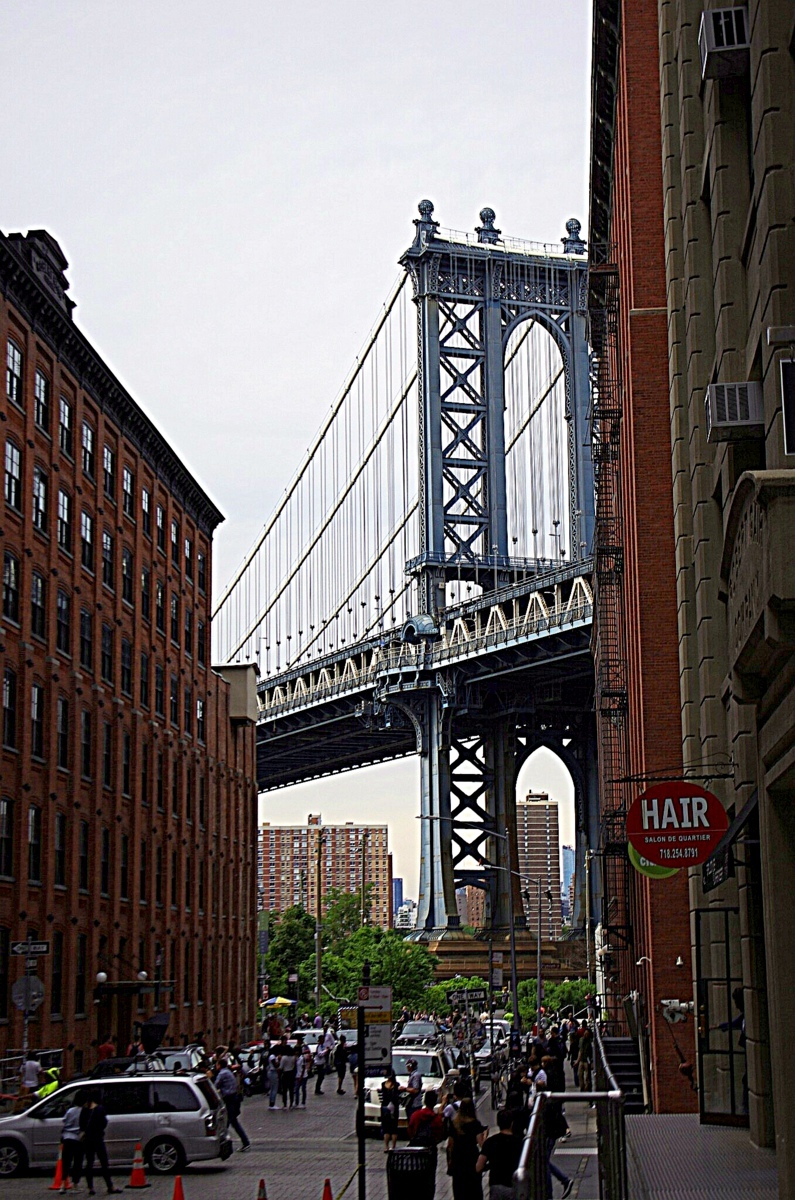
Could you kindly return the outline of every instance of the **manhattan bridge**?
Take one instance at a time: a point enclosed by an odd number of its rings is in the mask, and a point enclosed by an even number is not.
[[[516,845],[516,782],[521,765],[538,747],[550,747],[564,762],[574,780],[579,884],[574,923],[582,925],[584,852],[600,840],[592,650],[594,486],[590,441],[590,356],[586,339],[587,261],[578,221],[571,220],[560,246],[546,246],[501,236],[492,210],[484,208],[474,234],[440,229],[428,200],[420,204],[414,240],[401,259],[401,274],[319,433],[261,534],[219,601],[214,618],[216,661],[255,661],[259,664],[258,785],[264,791],[416,753],[421,763],[419,936],[437,935],[459,926],[454,889],[469,883],[487,890],[493,926],[504,928],[523,911]]]

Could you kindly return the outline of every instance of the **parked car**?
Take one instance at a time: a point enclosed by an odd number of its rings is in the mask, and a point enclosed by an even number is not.
[[[446,1098],[459,1074],[452,1053],[447,1048],[439,1047],[431,1049],[421,1044],[413,1049],[395,1045],[392,1054],[392,1066],[401,1089],[407,1086],[409,1075],[407,1064],[410,1059],[415,1059],[423,1081],[423,1091],[432,1088],[438,1092],[440,1106],[444,1107]],[[380,1126],[380,1091],[383,1080],[377,1076],[371,1076],[364,1079],[364,1125],[371,1128]],[[399,1117],[399,1128],[407,1127],[406,1110],[401,1106]]]
[[[99,1080],[91,1085],[86,1081],[67,1084],[50,1096],[17,1115],[0,1118],[0,1178],[10,1178],[30,1168],[53,1168],[58,1158],[62,1121],[67,1109],[80,1101],[88,1090],[97,1091],[108,1117],[105,1141],[111,1166],[128,1167],[132,1164],[136,1143],[141,1142],[150,1172],[163,1175],[181,1171],[187,1162],[219,1158],[225,1161],[232,1152],[232,1142],[228,1133],[226,1108],[213,1084],[203,1076],[164,1075],[123,1076]]]
[[[430,1046],[435,1045],[441,1038],[435,1022],[416,1020],[407,1022],[394,1042],[395,1046],[412,1045],[423,1045]]]

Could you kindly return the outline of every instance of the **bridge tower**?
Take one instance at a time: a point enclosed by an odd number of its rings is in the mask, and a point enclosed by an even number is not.
[[[438,635],[447,582],[464,579],[498,591],[533,565],[510,558],[506,495],[505,358],[509,338],[521,323],[536,322],[556,341],[565,378],[570,560],[575,563],[591,554],[594,528],[594,485],[587,424],[589,397],[589,355],[586,337],[586,263],[579,222],[570,220],[560,253],[502,238],[491,209],[483,208],[475,237],[440,233],[430,200],[420,202],[414,242],[400,260],[412,280],[418,323],[420,554],[406,566],[417,578],[422,611],[405,624],[404,640],[432,642]],[[460,696],[448,676],[438,676],[438,685],[414,696],[404,707],[416,728],[421,754],[421,868],[417,931],[420,938],[458,927],[455,888],[469,882],[487,890],[494,926],[504,928],[524,921],[516,842],[515,787],[522,751],[522,696],[483,709],[471,689]]]

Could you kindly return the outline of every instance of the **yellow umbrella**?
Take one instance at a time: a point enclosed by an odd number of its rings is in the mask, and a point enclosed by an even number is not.
[[[263,1007],[282,1007],[294,1005],[297,1001],[278,996],[263,1002]]]

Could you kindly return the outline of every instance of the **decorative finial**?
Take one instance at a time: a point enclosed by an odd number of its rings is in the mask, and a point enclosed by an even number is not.
[[[494,223],[496,215],[493,209],[486,207],[480,211],[481,226],[476,227],[476,232],[478,236],[478,241],[482,243],[493,244],[497,242],[501,234],[501,230],[495,228]]]
[[[435,231],[439,226],[439,222],[433,220],[434,205],[430,200],[424,199],[419,203],[418,208],[420,215],[420,219],[415,219],[414,223],[417,231],[415,241],[418,242],[423,241],[427,242],[433,238]]]
[[[570,218],[566,224],[567,236],[561,239],[563,246],[563,250],[564,254],[584,254],[586,249],[585,242],[580,238],[581,224],[576,218]]]

